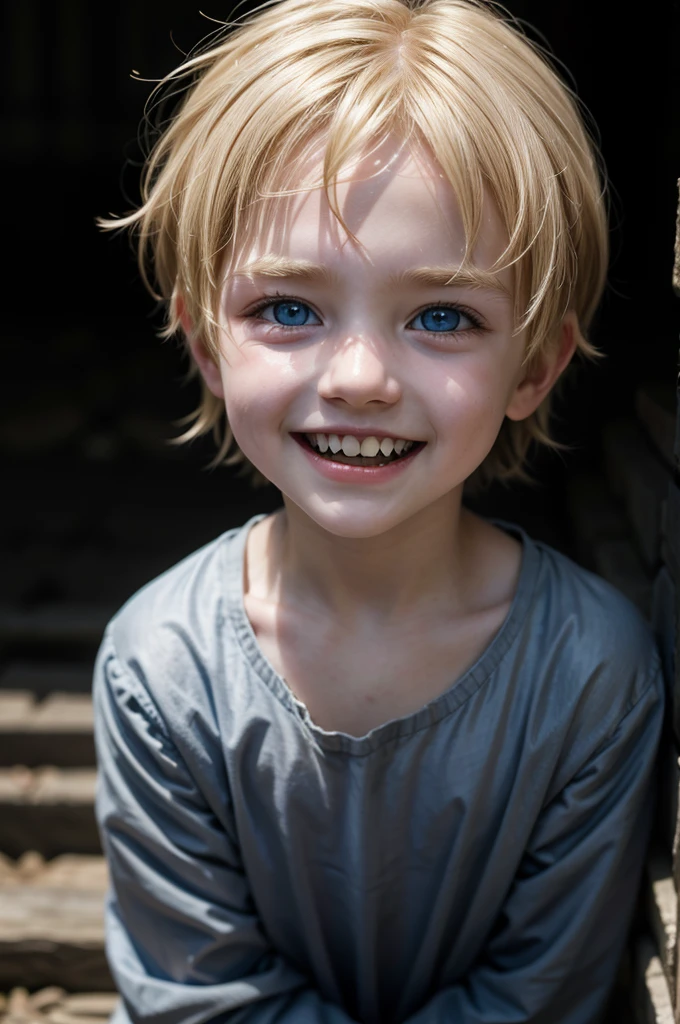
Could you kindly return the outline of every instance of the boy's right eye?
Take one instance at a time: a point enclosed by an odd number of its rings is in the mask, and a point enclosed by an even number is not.
[[[297,327],[315,325],[322,323],[312,309],[305,303],[299,300],[283,298],[275,301],[269,300],[263,302],[250,312],[249,317],[258,318],[279,326],[288,327]]]

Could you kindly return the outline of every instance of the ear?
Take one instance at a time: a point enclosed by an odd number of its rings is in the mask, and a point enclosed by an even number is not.
[[[574,311],[569,311],[564,318],[558,330],[557,336],[551,345],[547,345],[542,354],[521,380],[511,397],[506,413],[507,418],[519,421],[528,417],[541,404],[573,357],[581,333],[577,317]]]
[[[217,397],[224,399],[224,390],[219,366],[214,360],[204,341],[194,330],[192,322],[186,310],[186,305],[182,296],[175,297],[176,309],[191,352],[203,379],[211,392]]]

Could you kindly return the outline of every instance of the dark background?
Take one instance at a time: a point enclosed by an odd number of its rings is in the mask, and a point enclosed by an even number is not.
[[[94,217],[129,210],[138,197],[140,151],[135,138],[151,84],[131,78],[158,80],[215,27],[190,0],[123,0],[115,4],[77,0],[13,0],[2,9],[5,180],[3,211],[5,224],[3,372],[0,381],[0,448],[7,485],[1,546],[10,569],[0,602],[18,602],[25,608],[60,599],[116,601],[177,558],[258,511],[277,507],[281,496],[272,488],[254,492],[231,470],[204,470],[214,450],[209,438],[176,449],[166,439],[180,432],[173,423],[196,407],[199,385],[182,383],[187,367],[178,343],[156,338],[163,320],[139,280],[129,240],[98,232]],[[575,372],[558,407],[557,436],[575,447],[567,457],[540,456],[534,462],[540,488],[495,489],[479,506],[483,512],[515,519],[568,550],[569,532],[565,518],[564,481],[571,472],[598,465],[601,424],[631,409],[636,386],[649,378],[665,382],[670,396],[675,386],[678,339],[678,308],[671,289],[677,178],[680,174],[678,46],[680,42],[679,0],[636,6],[593,0],[508,0],[508,9],[529,22],[571,72],[578,92],[597,125],[610,178],[612,242],[610,284],[591,338],[608,354],[606,362]],[[211,19],[228,19],[234,4],[207,2],[202,9]]]

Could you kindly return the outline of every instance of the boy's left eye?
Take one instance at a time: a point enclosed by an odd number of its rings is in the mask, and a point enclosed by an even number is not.
[[[479,323],[471,316],[465,314],[459,307],[443,306],[432,306],[418,313],[407,326],[417,330],[442,333],[451,332],[479,327]]]

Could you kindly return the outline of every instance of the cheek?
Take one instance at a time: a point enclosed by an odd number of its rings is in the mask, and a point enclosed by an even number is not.
[[[474,362],[462,362],[442,380],[436,392],[438,415],[443,429],[450,431],[457,442],[458,449],[478,453],[482,459],[491,448],[499,432],[504,419],[507,405],[507,385],[502,373],[494,372],[495,367],[481,366]]]
[[[272,434],[282,429],[281,425],[289,411],[298,377],[290,359],[290,353],[266,351],[254,349],[250,352],[239,351],[238,357],[230,360],[228,365],[224,364],[222,373],[227,417],[237,442],[247,456],[257,458],[258,452],[265,450],[265,437],[271,443]]]

